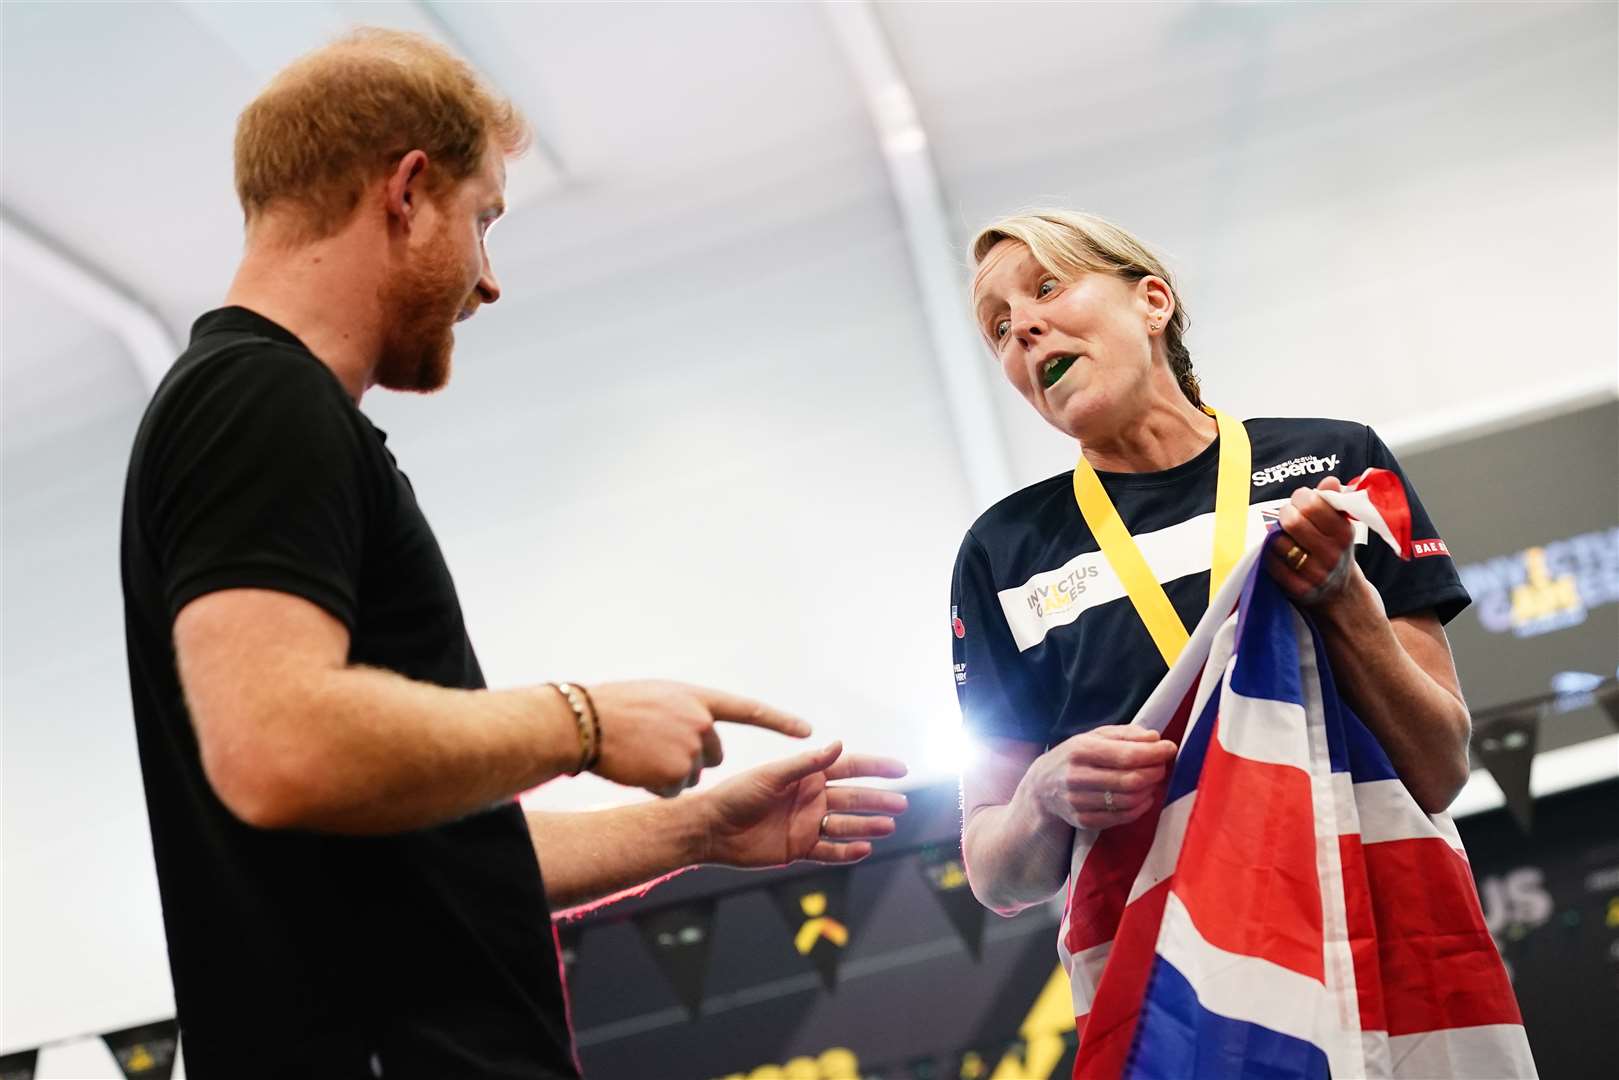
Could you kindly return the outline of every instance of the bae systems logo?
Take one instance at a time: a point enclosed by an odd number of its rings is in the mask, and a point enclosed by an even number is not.
[[[1305,455],[1255,471],[1251,474],[1253,487],[1265,487],[1291,477],[1322,474],[1335,470],[1339,463],[1339,457],[1334,454],[1326,457],[1320,457],[1313,455]]]

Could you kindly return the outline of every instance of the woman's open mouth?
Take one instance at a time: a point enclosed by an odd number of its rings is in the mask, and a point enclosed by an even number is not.
[[[1076,354],[1059,354],[1047,359],[1041,367],[1040,377],[1043,388],[1049,389],[1057,383],[1078,358]]]

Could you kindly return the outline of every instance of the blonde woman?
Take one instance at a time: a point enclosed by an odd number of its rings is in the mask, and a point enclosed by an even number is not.
[[[1270,515],[1281,527],[1265,558],[1267,569],[1322,627],[1340,687],[1381,742],[1411,795],[1430,814],[1446,808],[1465,780],[1470,722],[1442,625],[1470,602],[1447,551],[1407,481],[1417,558],[1405,563],[1363,535],[1313,490],[1334,488],[1371,465],[1400,472],[1395,458],[1369,427],[1351,421],[1291,418],[1236,419],[1206,405],[1185,343],[1186,312],[1169,270],[1143,243],[1115,224],[1075,212],[1041,212],[998,220],[975,237],[971,304],[980,330],[1001,371],[1039,417],[1076,441],[1076,468],[1011,494],[979,517],[961,544],[952,585],[955,672],[965,725],[984,748],[964,775],[964,850],[974,893],[989,907],[1008,915],[1052,896],[1066,881],[1076,829],[1107,829],[1144,815],[1176,751],[1173,744],[1129,722],[1168,668],[1177,621],[1195,627],[1225,570]],[[1143,614],[1113,567],[1144,559],[1158,601]]]

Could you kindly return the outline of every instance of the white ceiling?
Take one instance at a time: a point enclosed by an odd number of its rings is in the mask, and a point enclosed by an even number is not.
[[[496,234],[502,277],[521,294],[576,288],[631,268],[667,266],[692,253],[892,197],[858,93],[819,5],[599,3],[15,3],[5,5],[3,204],[154,307],[177,337],[221,294],[238,250],[239,219],[229,177],[234,115],[276,67],[353,21],[369,21],[435,33],[466,53],[531,114],[553,159],[525,170],[526,200]],[[878,6],[915,95],[954,221],[963,235],[996,212],[1036,202],[1081,205],[1119,216],[1178,256],[1199,323],[1252,319],[1255,308],[1229,302],[1320,258],[1384,259],[1375,213],[1432,215],[1458,180],[1488,175],[1506,214],[1524,218],[1523,200],[1564,197],[1547,179],[1605,190],[1614,170],[1595,134],[1614,128],[1612,5],[1344,5],[931,3]],[[29,318],[8,298],[6,322],[30,321],[28,353],[78,345],[70,320]],[[1250,261],[1283,237],[1296,265]],[[1595,221],[1584,244],[1612,239]],[[1562,156],[1586,176],[1549,169]],[[1011,438],[1029,427],[1014,410]],[[1382,407],[1384,424],[1405,419]]]
[[[452,551],[487,667],[509,682],[567,670],[713,675],[820,706],[853,698],[912,719],[822,726],[911,753],[947,720],[950,693],[924,611],[941,604],[951,549],[980,502],[962,482],[962,445],[949,420],[894,196],[859,88],[818,4],[7,3],[4,7],[3,206],[157,313],[175,339],[222,294],[240,247],[229,150],[235,114],[277,67],[356,19],[425,31],[462,50],[535,119],[543,151],[516,174],[515,208],[490,241],[507,298],[462,331],[456,385],[432,401],[373,395],[367,409],[391,430]],[[915,98],[957,240],[993,214],[1034,202],[1081,206],[1119,218],[1171,252],[1194,323],[1192,342],[1211,399],[1241,413],[1336,413],[1370,420],[1397,437],[1613,379],[1612,326],[1577,312],[1611,312],[1614,292],[1615,7],[1607,5],[938,4],[882,4],[877,11]],[[77,429],[134,420],[145,393],[112,335],[7,260],[4,282],[6,452],[43,460]],[[890,549],[927,555],[897,577],[903,626],[866,622],[823,674],[803,671],[818,601],[882,596]],[[996,379],[990,398],[1020,482],[1063,468],[1072,451]],[[656,574],[688,610],[678,618],[620,573]],[[781,621],[721,633],[727,604],[740,625],[764,596]],[[763,550],[757,583],[731,581],[747,536]],[[693,553],[668,544],[683,526],[698,531]],[[859,549],[830,570],[824,557],[842,541]],[[826,611],[829,634],[849,611]]]

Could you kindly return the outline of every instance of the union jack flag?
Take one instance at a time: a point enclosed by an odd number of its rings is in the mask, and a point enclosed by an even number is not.
[[[1180,748],[1158,810],[1124,826],[1077,833],[1058,950],[1071,981],[1079,1042],[1075,1078],[1293,1077],[1534,1077],[1535,1069],[1510,982],[1485,923],[1462,844],[1449,816],[1425,814],[1404,787],[1375,738],[1338,694],[1320,635],[1259,564],[1260,545],[1240,561],[1174,666],[1135,720],[1178,741]],[[1399,478],[1369,474],[1330,500],[1410,558],[1409,519]]]

